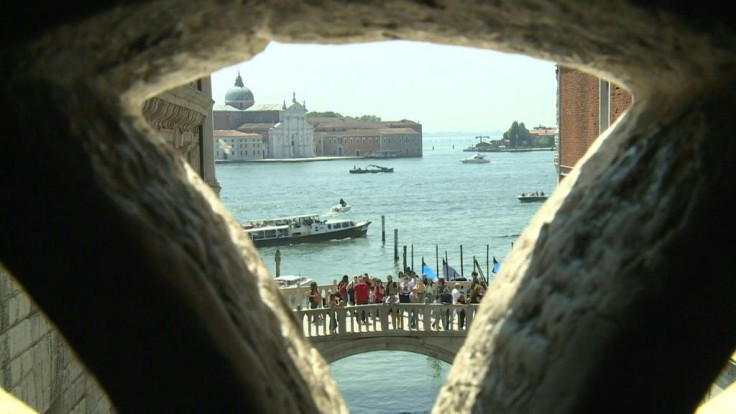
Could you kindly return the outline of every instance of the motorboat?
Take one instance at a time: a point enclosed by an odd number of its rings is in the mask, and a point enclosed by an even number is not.
[[[486,156],[479,153],[476,154],[470,157],[464,158],[460,160],[462,163],[469,164],[477,164],[490,163],[490,160],[485,157]]]
[[[521,202],[529,203],[530,202],[543,202],[547,200],[549,196],[543,192],[536,192],[532,193],[523,193],[516,197]]]
[[[357,222],[349,219],[322,218],[319,214],[304,215],[260,220],[255,220],[248,223],[241,224],[242,229],[251,239],[256,247],[283,245],[362,237],[366,236],[368,227],[371,222],[367,220]]]
[[[332,212],[337,212],[339,213],[346,212],[350,211],[351,207],[352,206],[345,204],[346,205],[339,204],[335,204],[337,205],[332,206],[330,210]]]
[[[342,198],[339,203],[331,207],[330,211],[333,212],[341,213],[350,211],[351,207],[351,206],[346,203]]]
[[[394,168],[384,167],[372,164],[365,167],[366,168],[355,167],[348,171],[352,174],[380,173],[390,173],[394,172]]]
[[[309,286],[313,280],[304,276],[296,275],[285,275],[273,278],[277,283],[279,288],[289,288],[298,287]]]

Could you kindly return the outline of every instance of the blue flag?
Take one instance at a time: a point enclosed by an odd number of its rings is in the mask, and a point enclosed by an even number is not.
[[[493,260],[493,267],[492,272],[497,274],[500,269],[500,264],[496,259],[494,255]]]
[[[454,280],[459,277],[461,277],[462,276],[443,259],[443,271],[445,279],[446,280]]]
[[[427,276],[428,279],[436,280],[437,276],[433,269],[426,265],[423,260],[422,265],[422,274]]]

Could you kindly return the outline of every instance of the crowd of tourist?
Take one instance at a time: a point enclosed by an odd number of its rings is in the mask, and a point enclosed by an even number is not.
[[[414,304],[418,303],[433,304],[477,304],[482,300],[487,287],[485,281],[479,280],[477,271],[472,273],[472,279],[468,288],[464,289],[462,284],[457,281],[446,282],[444,278],[438,278],[437,282],[425,275],[419,276],[410,269],[398,272],[396,281],[389,273],[385,281],[367,274],[354,275],[351,281],[348,275],[344,275],[340,281],[334,280],[332,287],[328,291],[326,297],[322,297],[316,282],[311,283],[308,298],[311,310],[321,307],[333,309],[348,306],[375,304]],[[442,316],[442,310],[433,310],[432,328],[450,330],[453,317],[447,309]],[[403,329],[404,322],[399,310],[392,307],[388,310],[392,329]],[[407,308],[409,329],[418,329],[418,311],[412,307]],[[365,310],[355,309],[353,313],[360,325],[366,323],[368,315]],[[459,329],[463,329],[465,324],[465,310],[456,311]],[[332,317],[330,329],[334,334],[336,327],[336,318]],[[318,317],[315,312],[312,322],[318,322]]]

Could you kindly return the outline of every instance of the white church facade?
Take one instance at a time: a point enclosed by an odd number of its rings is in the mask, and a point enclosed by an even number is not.
[[[269,158],[297,158],[314,157],[314,127],[307,122],[307,111],[305,103],[301,104],[297,102],[294,94],[292,98],[292,104],[287,108],[285,104],[279,114],[279,123],[268,130],[268,150]]]

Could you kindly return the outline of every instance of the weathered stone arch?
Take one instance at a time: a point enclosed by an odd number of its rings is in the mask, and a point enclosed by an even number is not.
[[[313,340],[313,344],[327,362],[331,363],[357,354],[379,351],[404,351],[433,357],[451,365],[463,340],[464,336],[433,338],[419,335],[413,336],[381,336],[377,335],[354,339],[347,339],[332,341],[325,341]]]
[[[734,192],[734,141],[725,131],[733,131],[736,77],[734,11],[728,1],[675,2],[536,0],[487,2],[451,1],[292,2],[104,2],[42,14],[33,2],[19,3],[3,14],[2,93],[3,136],[0,145],[0,258],[57,326],[121,411],[173,411],[338,412],[346,410],[322,359],[302,337],[254,251],[205,185],[141,120],[140,105],[149,97],[257,53],[270,40],[338,43],[399,38],[471,46],[525,53],[587,70],[628,87],[637,98],[631,109],[563,183],[517,242],[454,365],[435,411],[516,412],[691,412],[736,344],[734,216],[727,201]],[[698,267],[686,267],[692,257]]]

